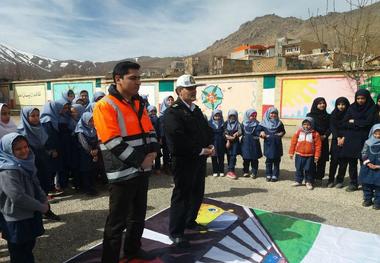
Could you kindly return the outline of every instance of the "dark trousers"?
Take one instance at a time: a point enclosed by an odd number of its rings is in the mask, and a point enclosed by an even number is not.
[[[158,154],[155,160],[154,167],[155,170],[159,170],[161,167],[161,156]]]
[[[191,160],[181,157],[173,157],[173,173],[174,187],[171,199],[171,204],[169,218],[169,232],[172,237],[180,237],[184,235],[185,228],[194,224],[198,214],[198,211],[202,202],[204,194],[206,170],[206,157],[201,157]]]
[[[36,238],[32,240],[24,243],[19,244],[13,243],[8,242],[8,248],[10,256],[10,262],[13,263],[34,263],[34,257],[32,252],[36,242]]]
[[[237,159],[237,156],[235,155],[227,155],[228,167],[228,171],[231,172],[235,172],[235,168]]]
[[[329,183],[334,183],[335,179],[337,183],[343,183],[346,171],[347,165],[346,166],[342,165],[342,160],[337,158],[331,158],[330,164],[329,175]],[[334,177],[338,169],[338,173],[336,177],[336,178]]]
[[[258,169],[259,161],[256,159],[243,159],[243,173],[249,173],[249,169],[251,165],[251,172],[253,175],[257,175],[258,171]]]
[[[377,186],[373,184],[362,184],[363,194],[364,200],[367,201],[372,201],[372,199],[374,199],[373,201],[376,206],[380,206],[380,186]]]
[[[314,156],[308,157],[299,156],[297,153],[295,156],[295,166],[296,168],[295,181],[301,184],[304,179],[306,183],[313,183],[314,181],[314,173],[315,169]]]
[[[163,165],[165,169],[171,169],[172,161],[171,155],[169,151],[168,146],[167,146],[165,137],[163,137],[162,140],[162,149],[163,161]]]
[[[279,177],[280,166],[281,158],[277,159],[271,159],[267,158],[265,163],[266,165],[266,176],[267,178],[278,179]]]
[[[358,159],[356,158],[343,158],[341,162],[342,168],[345,172],[347,168],[347,164],[349,166],[349,170],[350,184],[353,185],[357,186],[358,184],[358,172],[357,167]]]
[[[90,192],[94,190],[95,188],[95,178],[96,174],[95,170],[89,170],[87,171],[82,171],[80,172],[81,176],[81,185],[83,189],[84,192]]]
[[[109,189],[110,196],[109,199],[109,214],[106,221],[104,232],[103,242],[102,263],[118,263],[122,239],[123,232],[126,228],[126,231],[123,250],[125,255],[133,255],[141,248],[141,242],[140,240],[143,232],[147,206],[148,174],[141,173],[140,175],[134,178],[120,182],[110,184]]]
[[[222,156],[212,156],[212,163],[213,173],[224,173],[224,155],[220,155]]]
[[[318,161],[318,162],[315,167],[314,174],[314,178],[317,180],[321,180],[323,179],[325,175],[326,162],[325,160],[322,160]]]

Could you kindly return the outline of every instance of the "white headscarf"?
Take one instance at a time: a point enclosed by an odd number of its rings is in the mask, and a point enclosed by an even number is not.
[[[0,118],[0,138],[4,137],[3,136],[12,132],[17,132],[17,127],[15,123],[14,123],[11,118],[8,123],[3,123]],[[8,105],[3,103],[0,103],[0,113],[4,106],[7,106],[8,108]]]

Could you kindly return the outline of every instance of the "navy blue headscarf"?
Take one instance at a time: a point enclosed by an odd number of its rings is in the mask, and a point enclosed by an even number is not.
[[[58,100],[56,101],[50,101],[44,105],[44,107],[42,111],[40,120],[42,124],[43,123],[51,122],[52,125],[54,129],[58,131],[59,130],[58,126],[61,121],[62,117],[60,113],[64,107],[68,103],[62,100]]]

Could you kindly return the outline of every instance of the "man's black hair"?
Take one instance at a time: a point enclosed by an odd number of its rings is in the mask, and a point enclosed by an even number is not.
[[[114,82],[115,83],[116,83],[115,78],[116,75],[119,75],[122,79],[124,75],[128,74],[129,70],[132,69],[138,70],[140,69],[140,65],[134,62],[128,61],[123,61],[118,63],[117,63],[114,68],[112,74]]]

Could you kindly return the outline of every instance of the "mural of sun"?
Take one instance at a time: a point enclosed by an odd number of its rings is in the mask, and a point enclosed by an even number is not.
[[[216,109],[222,102],[223,100],[223,95],[222,91],[218,86],[214,85],[209,85],[204,89],[202,90],[202,94],[201,99],[202,97],[202,103],[208,108],[212,110]]]

